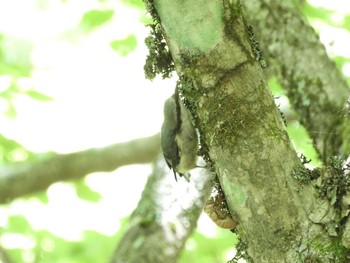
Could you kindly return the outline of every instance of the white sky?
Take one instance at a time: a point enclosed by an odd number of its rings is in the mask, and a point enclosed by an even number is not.
[[[23,96],[16,98],[17,119],[11,119],[0,115],[0,132],[8,137],[16,140],[32,151],[40,152],[53,151],[60,153],[66,153],[93,147],[101,147],[114,143],[151,135],[159,131],[163,116],[163,102],[174,90],[174,80],[157,80],[152,82],[144,79],[143,66],[147,52],[143,42],[149,30],[139,22],[142,11],[131,9],[112,1],[105,3],[106,7],[113,7],[116,11],[113,21],[85,37],[76,28],[83,13],[93,8],[98,8],[95,1],[68,1],[63,5],[58,1],[47,1],[46,10],[42,11],[36,8],[35,1],[8,0],[0,2],[0,31],[10,34],[15,39],[22,39],[34,43],[32,59],[35,68],[32,79],[21,79],[22,88],[26,89],[32,85],[35,89],[53,97],[54,101],[41,103]],[[0,226],[6,223],[5,214],[25,214],[35,228],[48,229],[55,234],[72,239],[79,239],[82,229],[92,229],[111,234],[117,230],[119,219],[129,214],[136,206],[150,170],[150,166],[142,165],[122,167],[113,173],[98,173],[88,176],[86,182],[102,193],[103,198],[98,204],[86,202],[76,197],[72,187],[68,184],[56,183],[48,189],[49,205],[45,206],[34,200],[29,201],[17,200],[9,207],[0,207]],[[120,57],[109,46],[110,40],[124,38],[130,34],[136,34],[138,42],[137,50],[126,57]],[[8,79],[0,78],[0,90],[5,89]],[[20,51],[16,50],[11,56],[15,59],[20,59]],[[14,241],[19,245],[19,240],[17,236]]]
[[[148,31],[139,21],[140,12],[115,3],[114,7],[116,12],[113,22],[92,33],[86,38],[77,32],[71,32],[74,41],[70,42],[62,37],[68,31],[73,31],[83,13],[93,7],[94,1],[68,1],[64,6],[58,1],[51,1],[48,10],[42,11],[33,8],[33,1],[15,1],[11,0],[0,8],[0,29],[17,37],[25,38],[35,43],[32,59],[35,69],[32,80],[24,80],[23,83],[27,85],[32,83],[36,89],[55,98],[54,102],[39,103],[23,97],[19,97],[16,104],[18,116],[14,121],[4,118],[0,119],[1,132],[22,143],[31,150],[44,152],[50,150],[61,152],[69,152],[91,147],[107,145],[112,143],[149,135],[158,132],[162,119],[162,102],[173,91],[173,84],[169,81],[148,81],[144,79],[143,65],[146,54],[146,50],[142,42]],[[109,46],[110,40],[125,37],[130,34],[135,34],[138,38],[138,47],[136,51],[124,58],[117,55]],[[25,8],[21,5],[26,4]],[[20,14],[16,13],[21,10]]]

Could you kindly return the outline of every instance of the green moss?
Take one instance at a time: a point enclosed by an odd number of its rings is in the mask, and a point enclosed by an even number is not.
[[[184,49],[180,51],[180,57],[182,68],[183,66],[182,71],[183,75],[189,76],[196,77],[196,72],[192,69],[199,67],[200,67],[201,63],[202,63],[202,59],[206,59],[206,56],[205,58],[204,53],[198,52],[193,51],[193,50]]]
[[[319,169],[310,170],[303,165],[310,163],[311,161],[311,159],[307,159],[302,153],[300,156],[301,163],[297,164],[292,171],[291,175],[292,175],[293,178],[299,181],[303,184],[307,184],[311,182],[311,180],[317,179],[320,175],[320,173]]]
[[[145,4],[147,12],[149,13],[154,21],[159,24],[160,23],[160,19],[158,14],[156,10],[154,5],[154,1],[152,0],[143,0],[143,1]]]
[[[346,194],[350,189],[350,177],[346,171],[350,170],[350,166],[343,167],[343,160],[336,156],[330,158],[329,165],[319,168],[313,170],[307,169],[304,165],[310,162],[302,153],[301,155],[301,164],[296,165],[292,171],[291,175],[295,179],[299,181],[304,184],[310,183],[313,180],[317,179],[317,183],[315,185],[316,193],[319,198],[326,198],[332,205],[339,206],[342,196]]]
[[[225,28],[224,27],[225,36],[231,39],[238,39],[235,30],[234,26],[236,21],[242,17],[242,8],[239,2],[239,1],[234,0],[232,1],[224,1],[224,6],[225,4],[224,10],[228,10],[224,15],[225,24],[224,22]]]
[[[330,162],[328,166],[320,169],[321,177],[320,182],[316,185],[316,189],[319,197],[328,199],[332,205],[339,207],[341,199],[350,189],[350,175],[346,172],[350,170],[350,165],[343,167],[343,160],[336,156],[330,158]]]
[[[312,254],[306,255],[304,262],[323,262],[349,263],[350,258],[350,250],[344,247],[341,242],[341,238],[337,237],[331,238],[331,242],[322,242],[322,238],[323,237],[319,236],[314,239],[308,242],[307,246],[310,247],[313,252]]]
[[[140,226],[144,227],[148,227],[153,224],[156,220],[156,214],[154,212],[150,212],[145,214],[143,214],[143,218],[142,216],[139,223],[140,225]]]
[[[215,141],[223,145],[228,145],[232,144],[232,140],[236,141],[243,140],[247,135],[245,131],[249,129],[250,126],[254,125],[255,116],[253,116],[250,112],[245,110],[246,106],[246,102],[238,98],[236,99],[231,96],[227,96],[226,91],[222,90],[217,90],[214,95],[213,92],[207,95],[210,96],[214,96],[220,98],[219,104],[216,100],[210,100],[206,105],[208,114],[209,114],[208,118],[211,122],[216,124],[209,132],[208,130],[208,135],[214,137]],[[232,116],[232,120],[228,120],[223,112],[224,108],[226,113],[230,112]]]
[[[163,78],[170,78],[175,68],[170,52],[163,35],[161,29],[159,16],[154,6],[153,1],[149,0],[144,0],[148,12],[151,16],[154,22],[154,23],[149,25],[150,29],[150,34],[145,38],[145,43],[149,50],[149,54],[146,58],[146,61],[144,66],[144,70],[146,78],[151,80],[155,78],[157,74],[161,74]]]
[[[249,42],[245,40],[250,39],[250,38],[246,21],[243,15],[242,11],[242,7],[239,0],[232,0],[228,1],[223,1],[224,6],[224,10],[228,10],[224,13],[223,20],[225,21],[224,34],[228,39],[232,39],[233,42],[237,43],[246,57],[250,59],[254,59],[253,48],[254,47],[250,44],[251,47],[249,47]],[[242,38],[241,31],[245,31],[246,35]],[[259,53],[259,58],[262,58],[261,51]],[[257,46],[257,42],[255,42],[255,47]],[[239,22],[239,21],[243,21],[243,24]]]
[[[311,180],[311,175],[312,175],[310,170],[304,167],[303,165],[299,164],[295,166],[291,174],[293,178],[299,181],[304,184],[306,184],[310,182]]]
[[[323,225],[323,233],[313,238],[308,242],[306,242],[306,246],[310,248],[310,254],[304,256],[304,262],[337,262],[341,263],[350,262],[350,250],[344,247],[341,242],[342,236],[343,226],[346,221],[347,213],[344,214],[342,200],[343,196],[350,191],[350,177],[348,173],[350,166],[343,166],[343,160],[338,157],[334,157],[330,158],[329,165],[313,170],[309,170],[303,165],[310,162],[305,156],[301,156],[301,164],[294,169],[292,174],[294,178],[304,183],[310,183],[312,180],[317,179],[312,183],[315,187],[317,198],[326,199],[333,208],[334,213],[329,217],[317,223]]]
[[[234,16],[238,17],[242,16],[242,7],[240,3],[240,1],[236,0],[230,0],[229,3],[230,1],[230,6],[233,12]]]
[[[145,43],[149,50],[149,54],[146,58],[146,61],[144,67],[145,75],[147,79],[154,79],[157,74],[161,74],[163,78],[167,78],[171,77],[172,73],[174,70],[174,64],[170,52],[164,39],[161,30],[160,25],[157,23],[149,25],[151,29],[150,34],[145,40]]]
[[[253,29],[254,28],[250,25],[247,26],[247,31],[249,39],[251,46],[251,48],[256,60],[257,61],[259,62],[262,68],[266,68],[266,62],[263,56],[261,49],[259,45],[259,41],[256,38]]]
[[[236,249],[236,255],[230,260],[226,263],[236,263],[240,262],[240,259],[246,259],[244,260],[248,263],[252,263],[254,262],[252,258],[248,255],[246,251],[247,251],[247,245],[243,242],[241,238],[239,236],[238,240],[238,244],[237,242],[235,249]]]

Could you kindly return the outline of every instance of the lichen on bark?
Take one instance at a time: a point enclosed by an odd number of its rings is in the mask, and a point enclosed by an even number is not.
[[[186,38],[203,17],[191,14],[196,11],[206,9],[206,4],[200,9],[189,8],[191,2],[196,6],[196,1],[185,0],[179,1],[157,0],[156,6],[161,22],[163,34],[167,42],[176,66],[177,73],[185,82],[182,92],[198,128],[205,151],[218,177],[228,205],[230,213],[235,215],[240,224],[237,229],[247,247],[246,252],[254,262],[304,262],[311,259],[326,260],[332,252],[332,258],[343,259],[336,252],[345,248],[337,245],[339,240],[333,237],[332,219],[328,225],[324,221],[317,222],[320,208],[333,213],[328,201],[324,202],[315,197],[316,191],[312,183],[318,177],[304,169],[290,142],[279,112],[268,89],[259,61],[261,56],[251,40],[252,35],[242,14],[239,1],[215,1],[215,5],[222,5],[221,12],[202,12],[208,15],[207,20],[219,15],[223,25],[215,30],[221,32],[208,42],[204,37],[205,46],[201,46],[197,41],[200,34],[186,42]],[[309,100],[314,98],[309,94],[301,98],[302,103],[309,106]],[[177,14],[182,13],[183,21],[177,15],[172,17],[173,13]],[[303,81],[298,81],[300,88],[304,88]],[[322,141],[319,149],[323,149]],[[299,178],[304,180],[301,185]]]
[[[174,64],[170,53],[161,30],[160,19],[155,8],[152,0],[144,0],[148,12],[151,16],[153,20],[153,23],[148,25],[150,27],[150,31],[149,36],[146,37],[145,42],[146,46],[148,47],[149,53],[146,58],[144,69],[145,74],[146,78],[152,80],[159,74],[164,78],[170,78],[174,69]]]

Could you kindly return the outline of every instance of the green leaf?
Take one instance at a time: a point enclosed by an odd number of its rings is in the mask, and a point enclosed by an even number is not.
[[[126,37],[126,38],[118,40],[115,40],[110,43],[112,49],[116,51],[119,55],[124,56],[128,55],[131,52],[136,49],[137,45],[137,40],[135,36],[134,35],[130,35]]]
[[[14,151],[18,151],[19,150],[24,152],[29,157],[31,157],[33,154],[17,142],[13,140],[9,139],[4,136],[0,134],[0,163],[11,163],[12,161],[11,155]]]
[[[13,119],[17,117],[17,112],[12,102],[12,100],[8,100],[7,108],[5,112],[4,111],[4,115],[8,117]]]
[[[78,182],[75,186],[77,196],[82,199],[92,202],[98,202],[102,197],[99,193],[93,190],[84,183],[82,182]]]
[[[332,23],[331,17],[334,12],[330,10],[325,8],[317,7],[317,8],[307,3],[306,2],[303,6],[303,11],[305,15],[309,18],[318,19],[320,19],[324,21],[329,24],[330,23]]]
[[[137,8],[144,9],[145,5],[143,0],[123,0],[122,2],[127,5]]]
[[[350,31],[350,17],[347,13],[342,14],[333,10],[327,8],[317,7],[314,6],[310,4],[305,1],[302,8],[303,13],[307,16],[308,19],[315,20],[321,20],[322,22],[327,24],[338,28],[342,28],[348,31]],[[334,15],[338,16],[342,16],[342,17],[341,21],[335,21],[333,18]]]
[[[53,99],[53,98],[40,92],[33,90],[28,90],[30,91],[26,91],[25,94],[36,100],[43,101],[52,101]]]
[[[90,10],[84,14],[80,23],[82,27],[88,31],[91,31],[107,22],[112,18],[114,14],[114,10]]]
[[[180,263],[194,262],[198,263],[217,262],[227,262],[228,259],[226,254],[228,250],[234,248],[237,242],[237,235],[230,232],[226,230],[218,228],[218,234],[210,238],[198,232],[194,232],[187,242],[187,246],[191,244],[192,249],[184,249],[184,250],[178,261]]]
[[[349,31],[350,31],[350,15],[345,15],[347,16],[344,16],[343,24],[343,28]]]
[[[38,192],[40,193],[36,193],[36,194],[31,196],[31,198],[35,198],[44,204],[48,204],[49,200],[48,196],[46,192]]]
[[[153,23],[153,19],[147,14],[144,14],[140,16],[140,22],[145,25],[149,25]]]
[[[33,229],[25,217],[21,215],[13,215],[8,218],[8,220],[7,229],[11,231],[11,232],[20,233],[25,233]]]
[[[115,237],[111,241],[111,237],[102,234],[95,231],[90,230],[84,232],[84,237],[83,241],[84,243],[82,244],[83,248],[81,255],[82,258],[82,262],[109,262],[110,256],[113,252],[115,248]]]

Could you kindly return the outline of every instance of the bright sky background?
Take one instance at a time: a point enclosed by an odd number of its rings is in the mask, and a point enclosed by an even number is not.
[[[2,0],[0,4],[0,32],[12,34],[13,41],[20,40],[35,44],[31,59],[34,66],[33,79],[21,79],[21,88],[25,89],[31,86],[55,99],[54,101],[41,103],[22,96],[18,97],[16,103],[18,117],[14,120],[0,115],[0,125],[1,133],[19,142],[29,149],[36,152],[54,151],[60,153],[66,153],[94,147],[101,147],[114,143],[151,135],[159,131],[162,120],[163,101],[173,92],[175,80],[156,80],[152,82],[144,79],[143,66],[147,52],[143,42],[148,30],[140,21],[141,16],[146,12],[127,7],[116,1],[107,1],[103,3],[107,8],[113,7],[116,11],[113,21],[99,28],[86,37],[76,28],[83,13],[91,9],[100,7],[96,1],[88,0],[69,0],[64,3],[60,0]],[[98,173],[88,176],[86,180],[93,188],[102,192],[104,197],[97,205],[77,199],[71,185],[60,183],[54,184],[48,191],[50,203],[46,206],[33,200],[29,202],[18,199],[11,206],[0,207],[0,226],[5,224],[4,213],[13,214],[25,214],[37,229],[46,228],[59,235],[78,240],[83,229],[97,229],[102,232],[111,234],[117,230],[119,218],[128,215],[136,205],[150,170],[150,166],[142,165],[119,168],[114,173]],[[319,27],[320,36],[331,54],[350,57],[350,36],[349,32],[315,22],[315,26]],[[130,34],[137,35],[138,45],[136,50],[126,57],[121,57],[109,47],[110,40],[124,38]],[[349,9],[349,1],[310,0],[314,5],[329,6],[338,10],[340,14]],[[10,79],[0,78],[0,91],[6,87]],[[21,50],[14,50],[10,55],[15,59],[21,59]],[[128,195],[128,203],[117,201],[125,199]],[[345,72],[350,76],[350,65]],[[4,108],[0,99],[0,112]],[[111,209],[118,204],[117,211]],[[56,224],[59,217],[61,224]],[[128,188],[132,181],[132,189]],[[205,223],[206,227],[213,229]],[[339,19],[340,15],[333,18]]]
[[[149,30],[139,21],[143,11],[125,7],[116,1],[105,2],[106,8],[113,7],[116,12],[113,21],[99,28],[86,37],[79,32],[77,26],[82,15],[91,9],[99,7],[96,1],[80,0],[68,1],[64,4],[60,1],[31,1],[9,0],[0,2],[0,31],[10,34],[13,38],[35,43],[32,55],[32,62],[35,68],[32,79],[21,79],[22,89],[34,86],[37,90],[55,98],[53,102],[39,102],[21,95],[16,99],[17,118],[12,120],[0,114],[0,123],[1,133],[21,143],[30,150],[37,152],[54,151],[60,153],[66,153],[94,147],[101,147],[114,143],[151,135],[158,132],[163,118],[162,114],[163,102],[174,90],[174,80],[156,80],[152,82],[144,78],[143,66],[147,51],[143,42]],[[72,239],[79,239],[82,229],[96,229],[104,233],[113,234],[118,228],[118,223],[120,218],[129,214],[135,207],[141,195],[147,176],[151,170],[149,166],[137,165],[121,168],[112,173],[98,173],[88,176],[86,180],[95,189],[102,192],[104,197],[98,204],[86,202],[76,197],[72,186],[68,184],[58,183],[50,187],[48,193],[50,202],[47,207],[34,200],[29,202],[18,199],[9,207],[0,207],[0,224],[6,222],[3,212],[25,214],[32,224],[39,229],[46,228],[58,235]],[[126,57],[121,57],[109,47],[110,39],[120,39],[134,33],[138,39],[138,49]],[[1,78],[0,83],[0,90],[5,89],[11,79]],[[13,59],[21,59],[21,50],[13,50]],[[36,6],[40,2],[44,11]],[[127,196],[128,202],[120,202]],[[59,225],[56,218],[60,219]]]
[[[0,2],[5,6],[0,6],[0,30],[10,33],[15,38],[23,38],[35,44],[32,59],[35,69],[32,80],[23,79],[23,88],[31,84],[38,90],[55,98],[54,102],[39,103],[28,98],[19,98],[17,103],[18,117],[14,121],[4,118],[0,119],[2,132],[22,143],[31,150],[42,152],[52,150],[63,153],[96,146],[102,146],[117,142],[154,134],[158,131],[162,120],[162,102],[170,94],[173,88],[171,81],[148,81],[144,79],[143,67],[146,51],[143,41],[148,32],[144,25],[139,22],[141,12],[121,5],[114,1],[115,17],[112,22],[91,33],[88,37],[84,37],[76,28],[83,13],[93,8],[96,1],[68,1],[63,5],[58,1],[49,1],[44,11],[34,8],[37,1],[12,1]],[[126,57],[121,57],[109,47],[110,40],[123,38],[134,33],[138,38],[138,49]],[[20,56],[19,50],[14,50],[13,57]],[[111,3],[105,6],[111,8]]]

